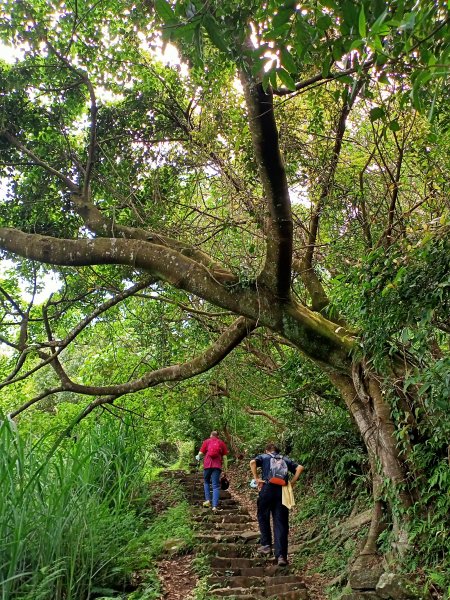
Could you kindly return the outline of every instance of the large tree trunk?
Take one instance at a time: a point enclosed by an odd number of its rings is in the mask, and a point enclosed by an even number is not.
[[[406,462],[401,454],[398,441],[395,433],[396,429],[390,406],[380,385],[379,379],[372,373],[364,369],[362,363],[357,363],[353,369],[353,377],[334,373],[330,373],[330,379],[340,391],[348,409],[353,417],[367,448],[372,468],[374,499],[374,515],[368,540],[362,552],[366,554],[375,552],[377,538],[383,526],[383,515],[381,499],[381,489],[384,483],[385,501],[391,513],[394,534],[393,549],[397,554],[402,554],[408,549],[408,522],[407,511],[413,502],[409,488],[411,483]]]

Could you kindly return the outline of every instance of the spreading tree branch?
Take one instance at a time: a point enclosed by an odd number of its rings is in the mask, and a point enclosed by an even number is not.
[[[147,241],[175,250],[207,267],[216,271],[226,273],[222,266],[205,253],[173,238],[168,237],[147,229],[135,227],[129,227],[118,224],[114,221],[107,218],[87,197],[79,193],[72,194],[72,200],[75,210],[83,220],[86,227],[95,234],[102,237],[115,237],[125,239],[131,239]]]
[[[281,300],[288,299],[290,295],[293,242],[293,225],[290,200],[285,168],[283,162],[279,145],[279,137],[273,107],[273,95],[270,87],[265,92],[261,83],[257,83],[246,73],[242,73],[241,78],[244,89],[254,150],[269,211],[266,241],[267,245],[266,259],[264,267],[259,279],[264,284],[271,288]]]
[[[62,386],[58,386],[50,389],[46,389],[37,396],[31,399],[9,414],[10,418],[14,418],[38,402],[50,395],[59,393],[65,390]]]
[[[256,326],[255,322],[240,316],[234,323],[223,332],[216,341],[201,354],[190,361],[154,370],[135,380],[120,384],[105,386],[88,386],[75,383],[65,374],[62,383],[62,391],[69,391],[81,394],[99,396],[91,409],[102,404],[102,397],[107,397],[103,402],[108,402],[110,398],[114,398],[146,389],[170,381],[180,381],[191,378],[210,369],[223,360]],[[21,407],[15,412],[18,413],[25,409]]]
[[[327,76],[325,76],[321,73],[295,84],[295,90],[290,90],[286,88],[279,88],[273,90],[274,95],[281,96],[291,95],[297,92],[305,90],[311,86],[318,83],[324,84],[329,82],[357,72],[359,73],[367,70],[374,65],[374,60],[368,60],[364,64],[352,67],[336,73],[331,73]]]
[[[139,291],[146,288],[153,280],[150,278],[145,278],[144,280],[116,295],[100,305],[89,315],[77,324],[63,340],[54,340],[51,333],[48,315],[46,306],[43,307],[43,318],[45,327],[47,332],[48,342],[40,345],[36,348],[35,346],[24,348],[19,358],[16,366],[14,370],[4,381],[0,383],[0,390],[4,387],[11,384],[25,379],[45,366],[51,364],[55,369],[60,378],[66,379],[64,371],[61,365],[57,360],[59,355],[92,321],[100,315],[127,298],[134,295]],[[17,377],[17,375],[24,363],[26,358],[31,351],[36,351],[42,360],[40,363],[28,371]],[[41,350],[43,346],[47,347],[58,348],[49,355]]]
[[[175,287],[192,293],[216,305],[265,325],[293,342],[309,356],[325,363],[348,370],[348,353],[354,344],[353,334],[342,327],[338,327],[327,319],[292,300],[280,303],[277,291],[254,285],[241,286],[238,278],[228,273],[213,271],[174,250],[148,242],[111,238],[68,240],[26,233],[12,228],[0,228],[0,249],[45,263],[72,266],[80,266],[100,264],[120,264],[143,270]],[[320,335],[320,345],[316,342]]]
[[[59,171],[55,169],[49,164],[24,145],[18,138],[9,132],[5,131],[0,132],[0,137],[2,136],[13,146],[22,153],[28,156],[36,166],[40,166],[49,173],[63,182],[72,193],[79,193],[79,188],[71,179]]]
[[[84,266],[98,264],[121,264],[143,269],[176,286],[197,293],[206,286],[215,287],[217,292],[223,292],[225,284],[232,285],[238,283],[238,279],[230,273],[223,271],[211,270],[179,252],[170,248],[139,240],[114,238],[82,239],[77,240],[56,238],[23,232],[12,228],[0,228],[0,248],[27,258],[54,265],[77,266]]]
[[[250,415],[255,416],[262,416],[269,420],[280,429],[284,429],[285,427],[283,423],[265,411],[263,410],[259,410],[253,409],[249,407],[245,407],[245,411]]]
[[[307,248],[300,265],[302,279],[311,297],[312,306],[312,310],[320,312],[328,305],[328,298],[321,282],[314,270],[313,264],[313,260],[315,248],[319,227],[320,218],[333,186],[336,171],[342,146],[348,116],[362,87],[364,80],[360,79],[349,92],[346,100],[341,110],[338,121],[333,149],[328,169],[324,177],[321,192],[311,218]]]

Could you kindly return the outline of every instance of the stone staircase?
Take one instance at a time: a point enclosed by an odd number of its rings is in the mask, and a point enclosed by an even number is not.
[[[203,495],[203,482],[201,473],[189,473],[174,471],[166,474],[175,478],[184,486],[188,500],[193,504],[192,512],[197,532],[196,536],[204,553],[208,556],[212,574],[207,581],[211,587],[211,598],[227,598],[227,600],[259,600],[263,599],[280,600],[309,600],[306,586],[298,576],[291,573],[289,567],[278,567],[272,558],[258,556],[256,552],[259,536],[257,522],[229,491],[220,491],[220,512],[215,513],[202,507]]]

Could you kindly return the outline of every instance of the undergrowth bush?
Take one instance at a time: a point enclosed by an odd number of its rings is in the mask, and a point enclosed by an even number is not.
[[[136,538],[131,540],[125,548],[124,553],[127,557],[134,557],[135,562],[134,566],[136,569],[148,567],[151,559],[157,558],[166,553],[181,553],[190,551],[194,544],[194,537],[188,503],[183,501],[171,507],[158,515],[146,531]]]
[[[90,429],[78,437],[67,438],[52,456],[48,455],[46,437],[34,438],[30,435],[23,437],[13,423],[4,418],[0,426],[0,484],[2,492],[0,507],[0,579],[2,600],[84,600],[89,597],[93,587],[125,585],[130,572],[130,565],[123,562],[123,549],[131,538],[138,536],[143,529],[143,519],[138,515],[145,506],[141,475],[145,457],[133,431],[127,423],[108,419],[91,423]]]
[[[407,459],[410,472],[416,476],[414,494],[417,500],[408,511],[407,520],[412,551],[403,558],[399,569],[409,572],[422,572],[435,592],[450,595],[450,544],[448,540],[448,516],[450,512],[450,467],[448,458],[450,377],[449,338],[448,318],[450,303],[450,244],[448,216],[444,214],[441,219],[412,230],[387,249],[378,247],[364,259],[364,269],[352,270],[336,278],[332,299],[341,312],[364,331],[361,341],[361,352],[371,357],[369,366],[378,372],[396,425],[397,444],[400,451]],[[390,361],[394,355],[406,365],[404,376],[399,379],[402,393],[407,399],[406,406],[398,402],[398,389],[392,389]],[[381,537],[381,545],[387,550],[390,545],[389,533],[385,532]],[[383,327],[379,327],[381,315]]]
[[[340,407],[324,402],[323,413],[319,414],[303,414],[301,428],[292,434],[293,440],[293,457],[306,467],[304,476],[314,485],[317,476],[321,484],[327,483],[333,491],[332,496],[339,494],[344,497],[352,498],[365,491],[370,491],[370,482],[367,452],[361,439],[347,411]]]

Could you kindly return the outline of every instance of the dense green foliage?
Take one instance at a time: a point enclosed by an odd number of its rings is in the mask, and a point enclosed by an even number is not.
[[[3,600],[80,600],[129,586],[134,570],[149,570],[146,590],[130,591],[130,600],[153,600],[161,593],[152,568],[170,534],[188,551],[193,543],[186,506],[174,489],[162,489],[152,479],[159,468],[188,464],[194,448],[213,429],[219,429],[236,457],[254,454],[271,438],[305,464],[305,500],[296,518],[320,534],[357,509],[369,507],[372,478],[378,472],[387,528],[378,536],[375,554],[389,557],[395,541],[394,521],[401,521],[410,545],[397,569],[420,572],[424,585],[434,585],[436,596],[450,589],[446,532],[449,509],[449,272],[449,21],[446,1],[314,0],[299,3],[282,0],[167,1],[132,4],[120,0],[57,2],[3,0],[0,18],[0,49],[12,52],[0,65],[0,253],[5,262],[0,273],[0,408],[5,414],[0,429],[0,570]],[[330,575],[347,568],[363,540],[350,540],[346,547],[319,547],[325,558],[317,568]],[[224,336],[245,319],[247,329],[238,342],[213,355]],[[292,225],[292,234],[281,234],[282,261],[272,255],[280,222]],[[392,443],[388,460],[378,439]],[[256,130],[270,112],[273,124]],[[312,556],[308,550],[298,558],[304,565]],[[273,264],[281,265],[273,283]]]
[[[180,490],[164,489],[155,483],[148,489],[149,465],[144,432],[127,423],[104,418],[64,441],[51,456],[48,452],[51,433],[22,435],[10,421],[3,421],[0,430],[1,451],[0,476],[2,495],[0,522],[1,599],[42,600],[77,599],[119,594],[121,590],[129,589],[134,571],[147,569],[147,593],[153,590],[152,598],[158,597],[158,582],[153,570],[153,561],[165,551],[164,543],[170,536],[183,540],[187,548],[193,542],[185,505],[180,504],[164,513],[167,504],[181,502]],[[158,497],[157,502],[152,499],[152,489]]]
[[[393,65],[401,64],[411,73],[412,89],[403,91],[404,102],[412,101],[416,109],[428,108],[430,117],[434,117],[436,100],[448,70],[448,32],[445,26],[445,3],[422,1],[419,5],[412,2],[388,3],[381,1],[361,0],[357,2],[328,0],[298,4],[292,1],[284,2],[273,0],[266,2],[225,2],[211,10],[203,5],[189,1],[177,2],[173,9],[167,0],[157,0],[154,7],[165,26],[163,33],[166,39],[177,41],[198,66],[203,66],[206,59],[205,37],[227,57],[255,75],[264,68],[265,72],[263,84],[275,88],[281,85],[290,91],[296,91],[296,81],[311,73],[311,66],[319,67],[324,77],[330,76],[336,63],[347,58],[352,50],[358,52],[356,73],[363,71],[366,61],[376,65],[380,72],[380,80],[387,81]],[[249,19],[258,24],[259,44],[257,48],[245,48]],[[376,120],[387,115],[384,108],[375,106],[371,112],[371,120]],[[351,74],[343,73],[339,78],[342,83],[354,83]],[[266,55],[275,48],[278,52],[278,62],[274,56]],[[391,129],[397,130],[398,122],[392,119]]]

